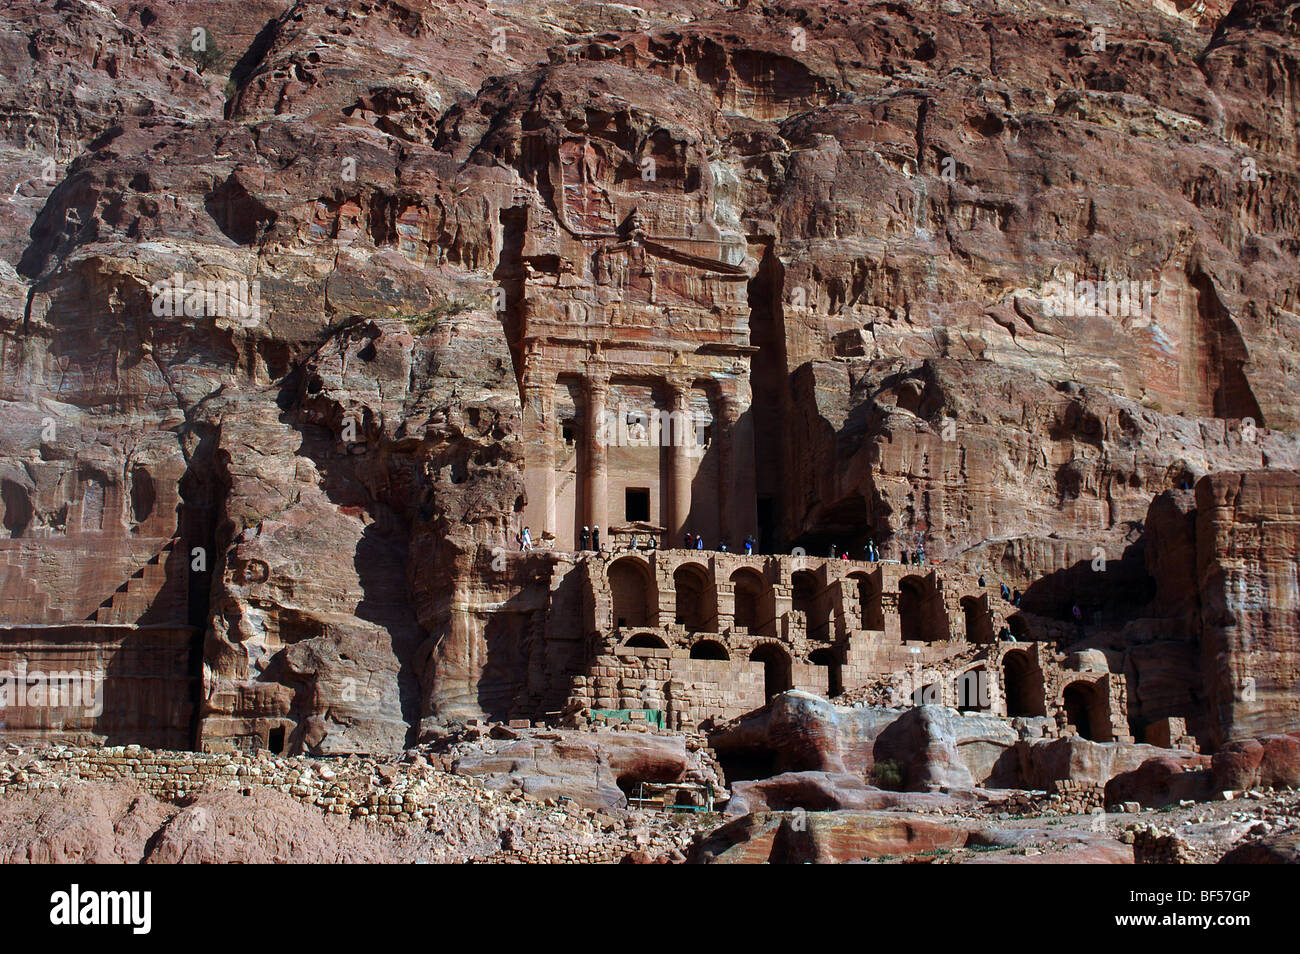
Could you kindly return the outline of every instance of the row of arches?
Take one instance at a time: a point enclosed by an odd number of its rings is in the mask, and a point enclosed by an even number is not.
[[[1068,724],[1080,738],[1101,742],[1113,741],[1114,737],[1106,694],[1103,686],[1094,681],[1077,680],[1064,687],[1060,701]],[[1046,697],[1042,672],[1026,652],[1009,652],[1002,660],[1002,686],[1007,717],[1041,717],[1046,715]],[[987,670],[982,666],[977,666],[958,675],[955,680],[956,708],[960,711],[985,711],[991,708]],[[912,697],[913,705],[940,704],[942,700],[939,684],[931,683],[914,690]]]
[[[641,559],[626,557],[613,562],[607,571],[615,622],[620,628],[657,625],[658,609],[657,589],[650,567]],[[900,580],[898,610],[902,639],[908,642],[950,639],[948,617],[942,595],[931,578],[912,574]],[[697,563],[683,563],[674,570],[673,583],[675,593],[674,622],[692,632],[718,632],[718,607],[709,570]],[[734,593],[734,625],[757,635],[771,635],[775,622],[775,605],[768,582],[753,568],[741,567],[728,578]],[[832,639],[832,601],[813,571],[799,569],[791,577],[791,609],[800,617],[809,638]],[[880,583],[868,572],[858,572],[845,577],[856,590],[862,626],[867,629],[884,630],[885,624]],[[968,642],[991,643],[994,638],[987,595],[962,597],[961,602]]]
[[[1007,717],[1040,717],[1047,714],[1043,673],[1027,652],[1015,651],[1003,656],[1001,671],[1003,693]],[[1077,680],[1064,687],[1061,701],[1068,723],[1081,738],[1097,741],[1112,741],[1114,737],[1104,690],[1097,682]],[[765,698],[770,698],[793,687],[791,655],[777,643],[765,642],[753,648],[748,657],[749,661],[763,663]],[[956,676],[956,708],[960,711],[986,711],[992,708],[987,668],[980,664]],[[840,660],[832,648],[820,648],[809,655],[808,663],[827,669],[828,696],[836,696],[842,692]],[[732,654],[721,641],[701,638],[691,645],[689,658],[697,660],[731,661]],[[912,696],[913,705],[941,704],[942,697],[938,683],[929,683],[915,690]],[[669,649],[663,638],[653,633],[638,633],[624,643],[630,648]]]
[[[763,663],[765,697],[769,698],[793,688],[792,666],[794,662],[788,652],[777,643],[765,642],[753,648],[748,657],[749,661]],[[827,683],[830,695],[838,695],[843,688],[840,682],[840,662],[833,649],[823,648],[812,652],[807,659],[810,664],[827,668]],[[689,658],[696,660],[730,661],[733,655],[721,641],[701,638],[691,645]],[[669,649],[663,638],[653,633],[638,633],[629,638],[624,645],[630,648],[651,649]]]

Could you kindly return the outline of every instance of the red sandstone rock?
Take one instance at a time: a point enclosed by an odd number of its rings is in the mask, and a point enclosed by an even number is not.
[[[900,813],[845,812],[830,812],[755,814],[747,815],[716,830],[694,846],[688,858],[695,863],[840,863],[885,856],[912,855],[955,848],[965,843],[968,834],[962,828]]]
[[[1218,790],[1237,791],[1267,787],[1300,787],[1300,734],[1287,734],[1231,742],[1212,756],[1212,767],[1215,785]]]
[[[597,732],[576,734],[538,733],[496,744],[493,751],[478,749],[459,756],[452,763],[452,771],[481,778],[487,787],[498,790],[519,790],[539,800],[564,797],[589,808],[626,807],[627,797],[636,795],[639,782],[672,783],[688,780],[702,782],[713,776],[693,753],[688,753],[682,737],[625,732]]]
[[[5,181],[0,189],[0,395],[7,425],[0,434],[0,655],[5,663],[109,660],[114,702],[106,717],[7,719],[5,732],[319,752],[396,751],[448,719],[540,717],[567,707],[571,677],[595,669],[583,598],[565,554],[514,555],[515,534],[540,511],[561,550],[590,514],[655,486],[654,521],[622,521],[621,535],[694,521],[735,548],[751,529],[768,545],[914,548],[1027,592],[1019,623],[1036,638],[1072,642],[1071,603],[1085,603],[1088,647],[1104,652],[1108,738],[1165,717],[1183,718],[1205,745],[1297,728],[1293,568],[1300,406],[1291,387],[1297,133],[1283,83],[1300,65],[1295,19],[1269,2],[1089,5],[1086,24],[1071,3],[846,5],[803,0],[746,6],[665,2],[650,10],[566,9],[562,35],[535,13],[471,3],[298,4],[17,3],[0,54]],[[655,402],[694,401],[711,416],[713,449],[692,473],[673,455],[582,457],[563,435],[617,390]],[[913,786],[985,784],[1005,747],[993,731],[972,743],[919,715],[897,750]],[[153,284],[178,271],[191,278],[259,280],[263,318],[156,313]],[[1053,316],[1043,294],[1066,274],[1155,284],[1150,314]],[[870,734],[832,746],[823,726],[788,724],[774,733],[783,767],[866,774]],[[206,64],[183,52],[195,24],[221,47]],[[1177,488],[1198,478],[1194,516]],[[1100,756],[1065,771],[1110,773]],[[789,24],[807,29],[805,49],[791,48]],[[34,625],[67,626],[34,642]],[[1098,546],[1112,569],[1090,570]]]
[[[1300,864],[1300,831],[1292,829],[1248,841],[1227,852],[1220,860],[1219,864]]]
[[[1105,785],[1105,800],[1107,805],[1117,805],[1127,802],[1136,802],[1146,807],[1160,807],[1188,799],[1202,801],[1211,797],[1214,791],[1215,780],[1209,771],[1210,759],[1204,756],[1188,758],[1160,757],[1146,760],[1137,769],[1114,776]]]
[[[1083,781],[1103,785],[1117,776],[1137,771],[1148,760],[1170,758],[1172,752],[1149,745],[1122,743],[1098,743],[1076,738],[1066,738],[1047,741],[1023,742],[1017,746],[1024,787],[1045,790],[1056,780]],[[1197,760],[1194,753],[1182,752],[1178,760]]]

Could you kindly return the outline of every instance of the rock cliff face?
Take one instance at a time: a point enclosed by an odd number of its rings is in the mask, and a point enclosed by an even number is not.
[[[599,266],[568,250],[609,225],[654,249],[657,231],[735,250],[751,343],[725,355],[749,364],[736,426],[751,437],[755,531],[764,548],[914,549],[1021,589],[1035,635],[1074,635],[1069,609],[1082,603],[1092,640],[1129,679],[1132,720],[1179,716],[1207,744],[1300,728],[1295,511],[1300,495],[1300,405],[1291,382],[1300,360],[1300,125],[1300,4],[1262,0],[1189,4],[1178,0],[855,3],[791,0],[608,5],[407,0],[182,2],[12,0],[0,44],[0,649],[5,666],[88,668],[107,656],[119,680],[102,719],[5,726],[160,745],[251,746],[324,753],[394,751],[449,717],[536,715],[562,707],[547,681],[569,661],[543,641],[543,609],[564,610],[551,573],[559,554],[513,554],[529,502],[524,288],[551,282],[557,303]],[[650,285],[649,304],[689,302],[674,321],[721,320],[700,302],[720,263],[667,244],[656,251],[704,278]],[[33,644],[33,625],[64,627]],[[644,220],[611,221],[631,204]],[[580,135],[595,151],[565,150]]]

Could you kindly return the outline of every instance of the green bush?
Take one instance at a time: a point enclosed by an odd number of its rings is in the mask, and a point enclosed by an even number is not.
[[[430,333],[446,318],[472,310],[480,304],[470,299],[443,299],[432,306],[428,311],[408,314],[402,314],[398,316],[405,322],[414,334],[423,336]]]
[[[202,74],[208,70],[221,64],[225,58],[225,53],[215,41],[210,32],[205,32],[204,48],[199,50],[193,49],[193,40],[189,38],[183,38],[178,47],[179,54],[193,63],[197,71]]]
[[[880,788],[890,790],[898,790],[903,785],[903,771],[899,763],[894,760],[886,759],[878,761],[874,764],[871,772],[873,783]]]

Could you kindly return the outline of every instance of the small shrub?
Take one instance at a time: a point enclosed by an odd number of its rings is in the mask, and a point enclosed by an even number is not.
[[[421,336],[431,333],[444,319],[473,310],[479,303],[469,299],[444,299],[434,304],[427,312],[404,314],[398,316],[405,322],[414,334]]]
[[[897,761],[888,759],[878,761],[873,765],[871,774],[873,782],[879,788],[890,790],[898,790],[903,782],[903,769]]]
[[[221,64],[225,58],[225,53],[208,32],[204,40],[204,48],[196,50],[193,45],[193,40],[188,38],[182,39],[178,47],[178,52],[182,57],[191,61],[198,73],[203,74],[208,70]]]

